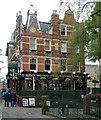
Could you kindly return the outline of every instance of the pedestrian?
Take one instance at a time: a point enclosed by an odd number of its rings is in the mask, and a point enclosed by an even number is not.
[[[8,91],[8,89],[4,95],[5,105],[5,107],[9,107],[10,95]]]
[[[8,90],[9,94],[11,94],[12,89],[10,87]]]
[[[11,103],[11,107],[14,107],[15,103],[16,96],[15,92],[11,91],[10,97]]]

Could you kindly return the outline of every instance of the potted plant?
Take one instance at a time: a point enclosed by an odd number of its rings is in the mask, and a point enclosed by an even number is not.
[[[94,84],[94,88],[96,88],[96,83],[98,83],[100,82],[96,79],[92,79],[92,81]]]
[[[41,77],[40,80],[42,81],[46,80],[46,77]]]
[[[52,78],[52,80],[55,84],[58,80],[58,78]]]
[[[52,78],[53,83],[55,83],[55,87],[57,82],[58,82],[58,78],[54,77],[56,78]],[[55,90],[58,88],[54,87],[54,91]]]
[[[81,78],[78,78],[76,82],[77,82],[80,87],[82,87],[83,82]]]
[[[66,85],[68,85],[68,89],[69,89],[70,79],[68,78],[65,79]]]

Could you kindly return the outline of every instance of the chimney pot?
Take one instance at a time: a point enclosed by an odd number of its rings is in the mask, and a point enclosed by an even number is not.
[[[57,10],[53,10],[53,14],[57,14]]]

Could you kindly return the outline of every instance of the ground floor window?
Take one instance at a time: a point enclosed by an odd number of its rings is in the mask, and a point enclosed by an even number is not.
[[[32,90],[33,88],[33,82],[32,78],[25,78],[25,90]]]

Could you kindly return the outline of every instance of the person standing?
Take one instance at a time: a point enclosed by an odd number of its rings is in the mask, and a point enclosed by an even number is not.
[[[11,91],[10,97],[11,103],[11,107],[14,107],[15,103],[16,96],[15,92]]]
[[[5,104],[5,108],[6,106],[9,107],[10,95],[8,91],[7,89],[7,91],[4,95]]]

